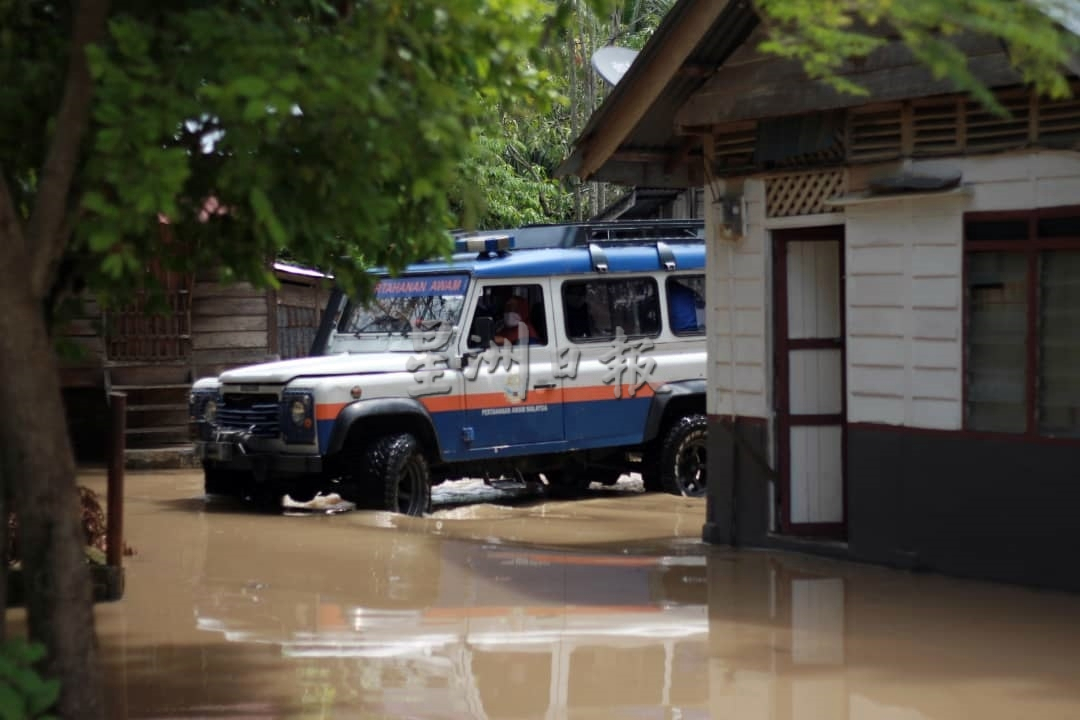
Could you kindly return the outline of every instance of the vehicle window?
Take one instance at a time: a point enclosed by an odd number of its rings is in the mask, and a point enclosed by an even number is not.
[[[666,284],[666,289],[668,304],[668,320],[673,333],[679,335],[704,333],[706,312],[705,295],[705,280],[704,275],[668,277]]]
[[[516,344],[527,340],[528,344],[542,346],[548,343],[547,319],[542,287],[537,284],[493,284],[484,287],[471,323],[468,344],[471,349],[481,347],[476,328],[476,318],[488,316],[493,319],[494,341]]]
[[[414,351],[420,335],[436,333],[442,339],[448,338],[450,329],[456,325],[461,315],[469,282],[469,275],[429,275],[379,279],[371,300],[363,303],[350,301],[343,313],[329,351],[371,352],[392,351]]]
[[[657,284],[653,278],[622,278],[618,279],[595,279],[565,282],[562,287],[564,313],[567,335],[572,341],[579,342],[615,339],[619,327],[627,337],[656,336],[660,330],[660,311]]]

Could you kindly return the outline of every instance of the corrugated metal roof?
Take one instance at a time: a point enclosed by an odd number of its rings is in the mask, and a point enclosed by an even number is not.
[[[575,142],[573,152],[560,166],[558,174],[635,186],[678,188],[702,186],[704,167],[700,137],[678,134],[694,128],[843,108],[866,103],[863,97],[839,94],[828,87],[800,82],[796,88],[790,75],[774,72],[777,66],[758,66],[761,78],[746,77],[743,66],[720,69],[761,23],[749,0],[678,0],[620,81],[590,119]],[[992,38],[968,36],[958,47],[971,55],[971,74],[991,87],[1002,87],[1023,82],[1000,43]],[[785,121],[777,120],[767,127],[757,129],[771,137],[768,150],[757,149],[759,163],[830,151],[828,128],[810,128],[801,120],[794,137],[780,131]],[[903,88],[889,85],[875,94],[875,100],[894,100],[955,92],[951,79],[935,79],[928,68],[922,67],[922,80],[911,75]],[[864,69],[877,63],[885,74],[905,63],[904,48],[884,47],[860,65]],[[1080,26],[1080,12],[1067,18],[1050,14],[1074,34]],[[665,61],[672,52],[684,58],[677,67]],[[677,43],[688,37],[694,46],[688,50]],[[713,18],[704,31],[700,28],[702,16]],[[1074,74],[1080,69],[1080,61],[1067,63]],[[771,92],[756,92],[772,83]],[[676,126],[680,114],[683,127]]]

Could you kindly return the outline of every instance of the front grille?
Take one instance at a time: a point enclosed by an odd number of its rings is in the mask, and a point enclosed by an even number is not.
[[[236,429],[250,431],[254,437],[273,438],[280,434],[280,406],[277,396],[272,394],[249,395],[245,394],[225,394],[217,413],[217,425],[223,429]]]

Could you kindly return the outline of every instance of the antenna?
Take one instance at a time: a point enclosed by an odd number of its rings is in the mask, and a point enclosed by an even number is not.
[[[614,46],[606,46],[597,50],[591,57],[591,63],[594,69],[612,86],[616,85],[627,71],[639,52],[629,48]]]

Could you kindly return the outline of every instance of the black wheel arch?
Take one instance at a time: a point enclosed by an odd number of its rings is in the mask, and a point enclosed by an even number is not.
[[[433,421],[428,411],[418,400],[411,398],[376,398],[368,400],[358,400],[342,409],[336,419],[325,454],[332,455],[341,453],[347,446],[350,436],[355,432],[373,431],[366,434],[370,437],[392,433],[410,433],[415,435],[427,452],[431,460],[441,459],[441,449]]]
[[[706,401],[707,383],[705,379],[692,379],[665,383],[663,392],[657,391],[653,396],[646,419],[643,442],[647,443],[659,438],[674,418],[696,414],[706,414]]]

